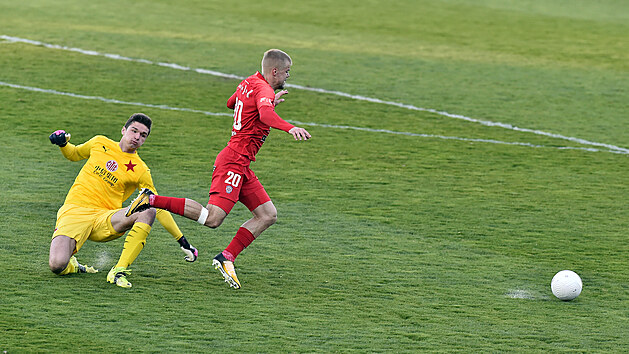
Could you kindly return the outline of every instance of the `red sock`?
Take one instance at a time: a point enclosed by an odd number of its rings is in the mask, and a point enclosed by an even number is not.
[[[185,198],[181,198],[169,197],[157,195],[150,196],[150,205],[156,208],[164,209],[179,215],[184,215],[185,203]]]
[[[239,253],[251,244],[255,239],[252,233],[247,229],[243,227],[240,227],[235,236],[222,254],[229,260],[234,262]]]

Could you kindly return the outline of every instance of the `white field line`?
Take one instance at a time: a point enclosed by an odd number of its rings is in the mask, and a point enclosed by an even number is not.
[[[394,106],[411,110],[427,112],[455,119],[459,119],[492,127],[496,127],[545,136],[575,142],[580,144],[601,147],[616,152],[629,154],[629,149],[624,148],[609,144],[590,141],[583,139],[537,130],[517,127],[510,124],[477,119],[428,108],[424,108],[402,103],[384,100],[346,93],[342,92],[291,84],[287,84],[286,87],[327,94],[330,94],[353,99],[363,101]],[[142,59],[127,57],[116,54],[103,53],[95,51],[46,43],[38,41],[16,37],[0,35],[0,39],[11,42],[17,42],[46,47],[46,48],[70,51],[87,55],[100,56],[116,60],[121,60],[161,66],[178,70],[191,71],[203,74],[232,79],[242,80],[245,77],[199,68],[192,68],[173,63],[158,62]]]
[[[498,127],[511,130],[535,134],[574,142],[585,145],[603,147],[607,149],[625,153],[629,153],[629,149],[623,148],[608,144],[590,141],[578,138],[566,136],[534,129],[522,128],[506,123],[497,122],[477,119],[428,108],[424,108],[402,103],[384,100],[357,95],[354,95],[338,91],[333,91],[317,88],[312,88],[298,85],[286,84],[286,87],[291,87],[299,89],[335,95],[368,102],[390,105],[411,110],[433,113],[438,115],[462,120],[492,127]]]
[[[130,102],[96,96],[90,96],[48,89],[44,89],[35,87],[18,85],[0,81],[0,86],[5,86],[13,88],[37,92],[59,95],[90,100],[96,100],[108,103],[130,105],[177,111],[197,113],[214,116],[233,116],[229,113],[217,113],[185,108],[172,107],[164,105],[158,105],[136,102]]]
[[[568,149],[595,152],[609,152],[622,154],[626,153],[616,150],[600,150],[595,148],[577,147],[552,147],[522,142],[509,142],[487,139],[480,139],[415,133],[394,131],[383,129],[377,129],[339,125],[335,125],[307,122],[301,122],[292,120],[288,120],[290,123],[305,126],[313,126],[326,128],[352,130],[376,133],[382,133],[407,136],[471,142],[490,143],[494,144],[511,145],[540,148]],[[0,86],[3,86],[30,91],[71,97],[76,98],[90,100],[95,100],[107,103],[129,105],[152,108],[167,110],[189,112],[202,114],[210,116],[231,116],[234,114],[228,113],[203,111],[194,109],[176,107],[136,102],[130,102],[96,96],[91,96],[72,93],[55,90],[19,85],[0,81]]]

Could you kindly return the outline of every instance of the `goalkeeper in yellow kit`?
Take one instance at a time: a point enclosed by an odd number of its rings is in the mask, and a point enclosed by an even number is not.
[[[68,142],[69,134],[62,130],[56,131],[49,136],[51,143],[58,145],[64,157],[72,161],[87,160],[69,191],[64,204],[58,211],[56,225],[50,246],[49,265],[51,270],[58,275],[64,275],[72,273],[96,273],[97,269],[79,264],[74,256],[88,239],[97,242],[107,242],[118,238],[128,231],[120,258],[107,275],[107,281],[128,289],[132,285],[126,278],[130,272],[128,268],[138,256],[144,245],[156,217],[166,229],[179,243],[187,261],[194,262],[198,255],[198,251],[188,243],[169,212],[152,208],[126,217],[126,209],[122,209],[122,204],[136,189],[145,188],[155,191],[149,168],[140,158],[136,150],[141,147],[150,133],[152,121],[146,114],[136,113],[131,116],[121,130],[122,136],[119,143],[99,135],[82,144],[76,146]]]

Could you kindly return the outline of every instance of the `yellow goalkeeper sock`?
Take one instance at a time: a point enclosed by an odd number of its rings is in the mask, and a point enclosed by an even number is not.
[[[144,223],[136,222],[126,237],[123,250],[118,262],[115,267],[121,267],[128,268],[137,257],[145,245],[147,237],[151,230],[151,226]]]

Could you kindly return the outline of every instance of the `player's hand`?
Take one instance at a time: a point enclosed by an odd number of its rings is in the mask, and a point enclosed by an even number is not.
[[[285,99],[281,98],[283,95],[288,94],[288,92],[287,90],[283,90],[279,92],[275,95],[274,103],[273,101],[274,106],[276,106],[280,103],[285,101]]]
[[[63,147],[66,145],[70,138],[70,134],[65,132],[64,130],[57,130],[50,135],[49,138],[52,144],[58,145],[59,147]]]
[[[287,132],[291,134],[292,134],[296,141],[297,140],[307,140],[311,138],[311,136],[305,129],[298,127],[293,127]]]
[[[194,246],[190,245],[190,248],[186,248],[182,247],[181,248],[185,255],[184,258],[187,262],[195,262],[198,257],[198,251]]]
[[[198,256],[198,250],[193,246],[186,240],[185,236],[182,236],[178,241],[185,256],[184,259],[188,262],[195,262]]]

